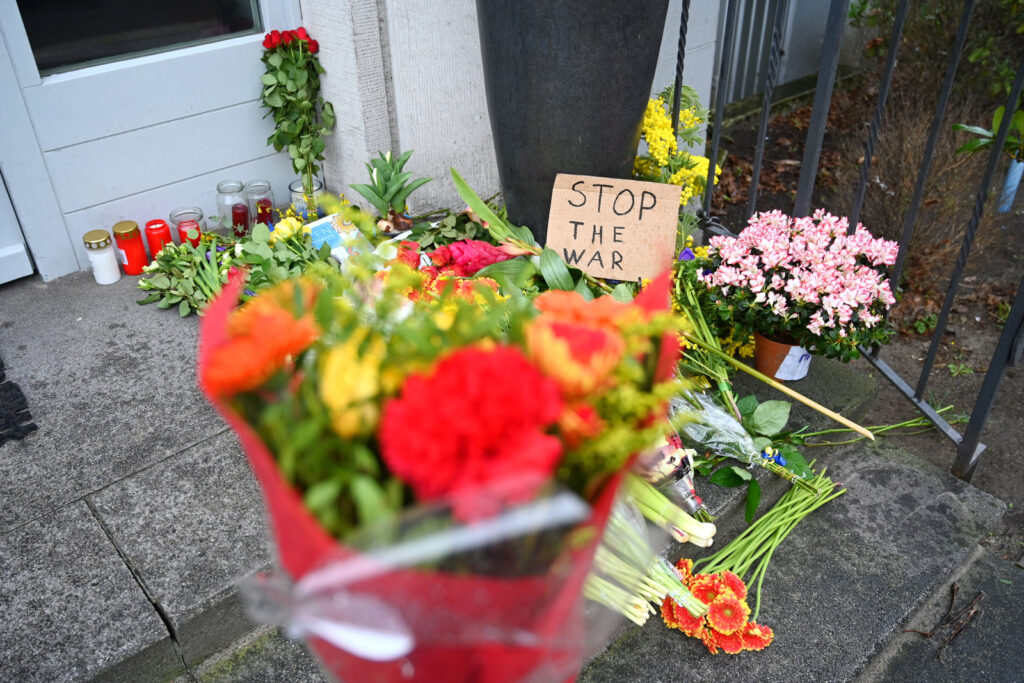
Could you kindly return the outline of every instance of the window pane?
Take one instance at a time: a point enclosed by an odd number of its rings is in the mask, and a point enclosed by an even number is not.
[[[243,34],[262,32],[256,0],[86,0],[17,0],[20,11],[39,71],[43,75],[86,65],[181,47]]]

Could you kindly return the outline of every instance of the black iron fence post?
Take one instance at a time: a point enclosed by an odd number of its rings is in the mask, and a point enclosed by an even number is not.
[[[808,128],[800,174],[793,212],[793,216],[800,217],[808,215],[816,179],[831,99],[837,73],[843,30],[847,21],[849,0],[831,0],[823,42],[818,75],[811,116]]]

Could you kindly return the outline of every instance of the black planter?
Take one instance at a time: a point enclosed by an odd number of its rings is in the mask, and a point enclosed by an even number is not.
[[[630,178],[644,113],[651,89],[669,0],[477,0],[478,21],[491,125],[503,193],[511,223],[529,226],[540,244],[545,243],[550,199],[555,175],[559,172],[623,178]]]

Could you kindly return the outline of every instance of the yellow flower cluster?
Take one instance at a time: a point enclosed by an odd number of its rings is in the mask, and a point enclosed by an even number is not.
[[[310,233],[311,229],[308,225],[304,225],[300,218],[294,216],[287,216],[274,225],[274,229],[270,236],[270,242],[273,243],[280,239],[286,239],[294,235],[304,233]]]
[[[691,159],[696,163],[693,168],[682,168],[669,178],[669,183],[682,186],[680,205],[686,205],[692,197],[702,191],[708,173],[709,161],[706,157],[691,155]],[[721,173],[721,168],[716,165],[715,174],[715,181],[717,181]]]
[[[734,328],[726,338],[719,340],[722,351],[730,356],[750,358],[754,357],[754,339],[753,335],[741,336],[737,339],[737,334]]]
[[[642,134],[648,145],[650,156],[661,166],[665,166],[668,162],[669,155],[678,152],[677,144],[672,125],[671,119],[665,111],[665,101],[659,98],[649,100],[642,122]]]

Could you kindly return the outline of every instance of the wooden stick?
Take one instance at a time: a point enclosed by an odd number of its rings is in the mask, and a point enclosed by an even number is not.
[[[688,343],[693,343],[708,352],[719,357],[740,370],[747,373],[783,393],[871,440],[875,438],[872,432],[823,406],[794,390],[744,364],[734,359],[723,352],[717,350],[702,341],[683,332],[684,336]]]

